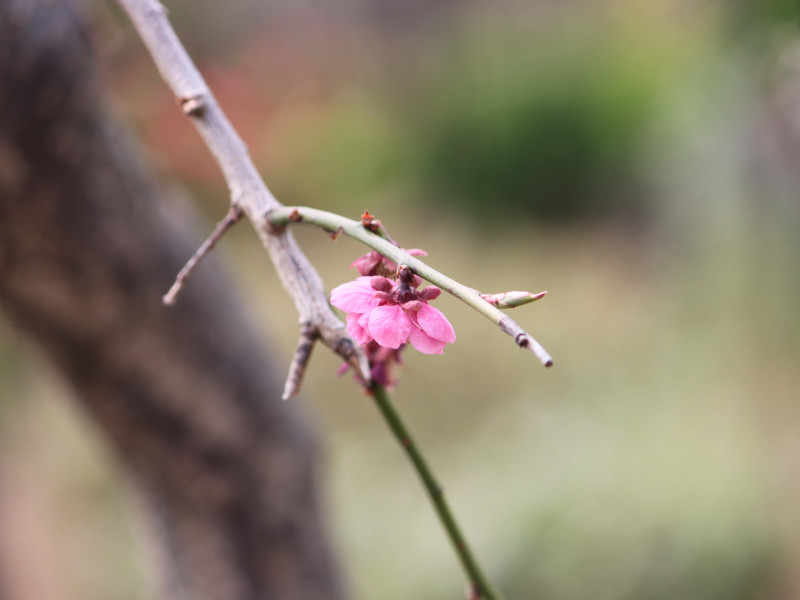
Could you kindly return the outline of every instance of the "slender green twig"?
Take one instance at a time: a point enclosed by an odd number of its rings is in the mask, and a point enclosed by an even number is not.
[[[443,491],[405,424],[391,402],[384,388],[376,383],[369,388],[377,405],[393,433],[400,443],[411,461],[431,500],[437,515],[440,520],[469,580],[468,599],[504,600],[503,596],[493,588],[483,573],[477,561],[473,555],[448,504]]]
[[[318,226],[333,234],[344,234],[359,241],[390,259],[399,265],[404,263],[416,274],[459,299],[493,322],[514,339],[518,346],[531,350],[542,363],[549,368],[553,363],[551,356],[537,341],[514,321],[495,306],[483,299],[477,290],[470,288],[435,270],[377,234],[364,227],[361,223],[330,212],[304,207],[289,207],[278,207],[268,212],[267,221],[274,227],[279,228],[294,223],[303,223]]]

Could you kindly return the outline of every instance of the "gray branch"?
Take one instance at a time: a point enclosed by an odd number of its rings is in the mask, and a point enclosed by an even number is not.
[[[270,191],[259,174],[250,157],[246,147],[221,109],[207,85],[185,50],[168,20],[165,8],[155,0],[118,0],[128,14],[153,58],[160,73],[175,95],[184,113],[191,118],[222,171],[230,191],[232,206],[241,209],[251,222],[268,252],[284,287],[294,302],[302,325],[313,328],[324,343],[357,369],[365,379],[369,382],[369,369],[367,360],[361,348],[350,339],[343,324],[330,307],[326,291],[319,275],[300,249],[290,231],[271,228],[266,218],[269,211],[282,206]]]

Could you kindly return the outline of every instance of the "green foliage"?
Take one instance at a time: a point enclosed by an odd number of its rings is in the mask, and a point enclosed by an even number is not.
[[[640,30],[624,19],[603,19],[572,24],[572,28],[516,26],[503,19],[453,33],[444,50],[437,51],[445,57],[429,76],[417,108],[424,116],[417,121],[421,152],[421,175],[444,200],[462,205],[480,216],[504,218],[507,212],[550,220],[578,219],[593,216],[644,211],[646,207],[637,191],[640,169],[639,154],[660,96],[686,65],[686,46],[692,47],[691,29],[682,41],[672,31]],[[651,34],[656,36],[644,43],[642,37]]]
[[[739,32],[745,34],[757,32],[764,29],[772,29],[776,27],[795,26],[800,22],[800,5],[794,0],[761,0],[757,2],[740,2],[731,4],[729,16]]]

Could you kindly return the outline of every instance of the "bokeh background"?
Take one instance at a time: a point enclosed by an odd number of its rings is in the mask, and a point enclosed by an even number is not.
[[[436,301],[455,325],[459,341],[439,357],[408,352],[395,397],[438,472],[478,556],[497,585],[516,600],[743,600],[800,598],[800,11],[792,0],[569,0],[343,0],[333,1],[169,2],[172,20],[279,200],[358,216],[365,208],[380,217],[402,246],[425,248],[431,265],[482,291],[549,290],[547,298],[512,314],[554,354],[555,367],[547,371],[486,321],[450,297]],[[74,406],[58,374],[0,316],[0,468],[18,498],[0,513],[1,545],[13,539],[19,577],[40,600],[148,598],[147,572],[123,479],[90,422]],[[408,464],[373,407],[349,377],[335,377],[338,361],[321,348],[314,356],[302,398],[322,437],[326,510],[354,599],[380,600],[461,598],[464,584],[458,565]],[[150,161],[169,183],[186,189],[211,224],[227,210],[224,180],[116,7],[86,2],[100,64],[113,106],[148,148]],[[285,368],[296,343],[295,315],[252,231],[242,225],[221,243],[220,253],[249,303],[249,311]],[[301,229],[297,236],[330,287],[352,278],[348,264],[363,251],[351,241]]]

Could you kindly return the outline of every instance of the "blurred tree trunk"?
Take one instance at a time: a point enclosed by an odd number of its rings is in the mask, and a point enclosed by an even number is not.
[[[323,529],[315,491],[313,436],[297,412],[297,404],[279,401],[282,381],[275,377],[269,356],[254,337],[230,285],[213,260],[202,266],[174,309],[163,308],[160,297],[197,244],[181,207],[157,185],[124,132],[107,116],[98,92],[89,42],[70,1],[0,0],[0,304],[19,329],[33,337],[74,387],[77,398],[106,435],[144,501],[164,586],[163,597],[175,600],[238,599],[333,600],[342,597],[334,563]]]

